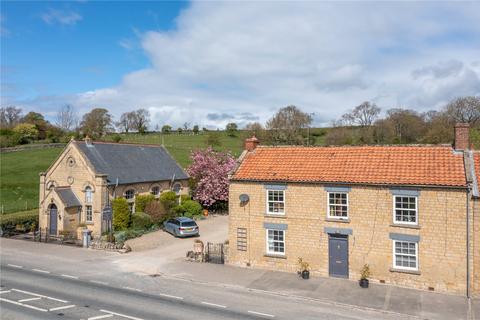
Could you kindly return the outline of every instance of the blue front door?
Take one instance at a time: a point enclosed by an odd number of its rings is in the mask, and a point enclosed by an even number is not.
[[[329,275],[333,277],[348,278],[349,276],[348,253],[348,236],[335,234],[329,234]]]
[[[50,217],[49,234],[52,235],[56,235],[57,233],[57,221],[58,217],[57,213],[57,209],[56,205],[52,204],[50,207],[49,213]]]

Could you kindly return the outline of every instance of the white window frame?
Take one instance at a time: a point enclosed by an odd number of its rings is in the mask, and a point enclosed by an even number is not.
[[[265,195],[266,193],[266,211],[267,215],[278,215],[282,216],[286,214],[286,194],[285,190],[279,190],[267,189]],[[269,211],[269,192],[282,192],[283,194],[283,212],[273,212]],[[276,201],[274,202],[281,203],[280,201]]]
[[[329,219],[348,220],[349,218],[349,201],[348,192],[327,192],[327,218]],[[345,194],[346,196],[346,201],[347,201],[346,205],[338,204],[333,204],[331,205],[338,206],[346,206],[347,210],[347,216],[343,217],[344,216],[331,216],[330,213],[330,194]]]
[[[398,225],[418,225],[419,216],[418,213],[418,196],[409,196],[397,195],[393,195],[393,201],[392,199],[393,206],[393,210],[392,215],[393,213],[393,224]],[[397,221],[396,218],[396,198],[398,197],[416,198],[415,199],[415,210],[409,209],[400,209],[402,210],[411,211],[415,211],[415,222],[401,221]]]
[[[89,222],[93,222],[93,206],[91,205],[86,205],[85,208],[85,216],[86,222],[91,223]],[[89,210],[88,210],[90,207],[90,211],[91,219],[89,219]]]
[[[285,256],[286,248],[286,230],[272,229],[265,229],[266,239],[266,253],[269,255]],[[269,231],[276,231],[283,232],[283,252],[280,252],[270,251],[269,246]],[[273,240],[271,241],[276,241],[274,240]]]
[[[90,204],[93,202],[93,188],[89,186],[88,186],[86,187],[85,188],[85,203]]]
[[[395,269],[405,270],[414,271],[418,271],[419,269],[419,261],[418,246],[418,242],[413,241],[393,240],[392,241],[392,247],[393,255],[392,260],[394,270]],[[401,266],[397,266],[396,263],[396,254],[395,250],[396,244],[397,242],[404,243],[414,243],[415,245],[415,256],[414,254],[416,261],[416,268]],[[404,253],[398,255],[409,256],[414,256],[410,254],[402,254]]]

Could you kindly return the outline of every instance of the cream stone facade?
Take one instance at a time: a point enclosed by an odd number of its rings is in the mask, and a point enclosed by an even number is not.
[[[239,165],[230,176],[229,203],[229,252],[228,263],[240,266],[290,272],[300,272],[299,258],[308,263],[312,276],[339,277],[358,281],[364,266],[369,265],[371,281],[424,290],[480,297],[480,195],[478,182],[480,178],[480,153],[469,149],[468,125],[458,123],[455,128],[456,144],[435,146],[410,145],[402,146],[280,147],[260,146],[257,138],[246,139],[244,152],[239,160]]]
[[[118,177],[122,182],[122,176],[109,177],[106,172],[97,172],[91,160],[79,146],[81,142],[71,141],[61,154],[46,172],[40,174],[39,198],[39,227],[52,235],[57,235],[68,232],[76,236],[79,225],[84,225],[92,231],[92,237],[98,237],[107,229],[107,222],[103,220],[102,213],[114,197],[125,197],[126,190],[133,190],[133,196],[152,193],[157,187],[159,193],[175,189],[180,194],[188,194],[188,180],[183,176],[179,179],[175,179],[173,174],[169,179],[149,181],[147,176],[142,182],[136,182],[117,184]],[[123,170],[131,172],[137,170],[134,168],[124,168]],[[131,145],[126,148],[132,147],[133,153],[139,146]],[[152,148],[162,148],[158,146],[148,146]],[[134,198],[128,200],[133,202]]]
[[[400,225],[393,223],[394,190],[399,187],[349,186],[348,197],[348,218],[342,221],[327,217],[327,188],[332,185],[289,183],[285,184],[285,215],[267,214],[267,189],[272,183],[232,182],[230,186],[230,203],[229,208],[230,220],[229,239],[230,247],[229,260],[231,264],[294,272],[298,270],[298,257],[309,262],[313,275],[329,276],[329,235],[344,231],[348,240],[348,279],[360,279],[360,271],[365,264],[369,265],[372,272],[371,278],[375,281],[427,290],[464,294],[466,290],[466,205],[467,192],[459,189],[413,188],[418,194],[418,225]],[[418,237],[418,270],[403,270],[394,268],[392,234],[398,234]],[[285,255],[267,254],[266,231],[268,224],[285,226]],[[245,228],[247,233],[246,250],[238,250],[238,228]],[[249,203],[243,204],[237,200],[242,193],[249,196]],[[476,285],[478,291],[478,274],[476,274]],[[478,268],[478,253],[475,260]]]

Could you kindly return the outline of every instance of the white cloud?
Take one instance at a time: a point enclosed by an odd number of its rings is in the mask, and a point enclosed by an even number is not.
[[[244,123],[254,118],[240,116],[243,112],[262,121],[268,119],[279,107],[294,104],[309,112],[315,112],[316,124],[326,124],[349,109],[365,100],[372,100],[384,108],[401,106],[422,110],[436,108],[455,96],[463,94],[480,94],[478,58],[480,33],[480,3],[405,3],[257,2],[193,2],[177,19],[177,28],[169,31],[148,31],[140,34],[141,47],[150,60],[150,67],[127,74],[118,85],[79,94],[70,98],[75,105],[85,109],[95,106],[108,107],[116,116],[135,107],[148,108],[152,114],[154,125],[168,123],[177,127],[186,122],[203,126],[222,126],[233,120]],[[120,42],[127,49],[132,44]]]
[[[41,19],[46,23],[50,25],[56,24],[67,25],[74,25],[83,19],[83,18],[80,14],[74,11],[53,9],[52,8],[47,11],[41,15]]]

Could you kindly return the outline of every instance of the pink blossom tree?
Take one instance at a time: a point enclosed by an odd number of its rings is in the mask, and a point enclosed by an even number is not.
[[[210,146],[206,149],[193,151],[191,154],[192,163],[187,170],[188,173],[194,181],[195,185],[193,192],[193,198],[198,201],[203,205],[208,207],[219,201],[228,201],[228,174],[236,167],[236,159],[229,153],[220,152],[214,151]]]

